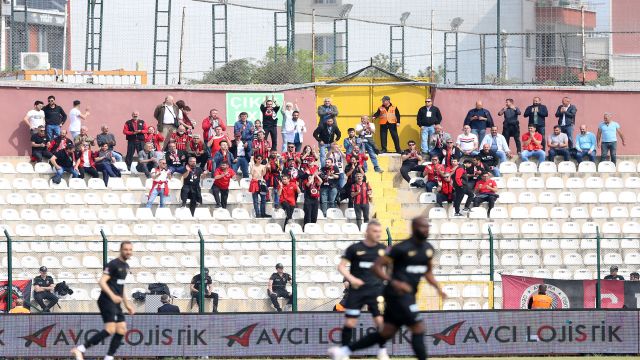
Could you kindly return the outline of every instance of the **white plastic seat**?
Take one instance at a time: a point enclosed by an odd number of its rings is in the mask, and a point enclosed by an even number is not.
[[[120,203],[130,205],[135,205],[139,206],[141,203],[141,197],[137,194],[125,192],[121,195],[119,204]]]
[[[51,226],[47,224],[36,224],[34,228],[34,232],[36,236],[43,237],[50,237],[54,236],[54,232]],[[18,233],[18,230],[16,226],[16,233]]]
[[[84,205],[85,203],[82,197],[79,193],[69,192],[64,194],[64,200],[66,204],[73,205]]]
[[[108,189],[113,190],[119,191],[123,191],[127,190],[127,188],[123,179],[119,177],[111,177],[109,180],[108,185]]]
[[[604,219],[609,218],[609,211],[607,207],[598,206],[591,208],[591,218],[596,219]]]
[[[50,163],[36,163],[34,166],[34,171],[39,174],[51,174],[53,173],[53,169]]]
[[[604,255],[603,261],[605,265],[619,265],[623,263],[621,255],[617,253],[608,253]]]
[[[17,173],[26,174],[32,174],[34,173],[34,169],[30,162],[20,162],[18,163],[17,163],[15,168]]]
[[[610,217],[616,219],[624,219],[629,217],[629,212],[626,206],[615,206],[611,208],[610,213]]]
[[[629,177],[625,179],[625,188],[630,189],[640,189],[640,177]]]
[[[537,203],[537,199],[536,195],[532,192],[521,192],[518,198],[518,202],[521,204],[532,204]]]
[[[28,179],[20,177],[16,178],[15,177],[12,181],[11,187],[15,190],[30,190],[31,188],[31,183]]]
[[[637,197],[635,192],[629,191],[621,191],[618,196],[618,201],[619,203],[628,204],[633,204],[637,203]]]
[[[622,231],[624,234],[631,235],[635,235],[640,234],[640,224],[636,222],[632,221],[627,222],[623,223],[622,227]],[[640,245],[636,247],[640,248]]]
[[[214,219],[219,221],[232,220],[232,218],[230,212],[226,209],[220,208],[216,208],[218,209],[214,209],[213,214]]]
[[[570,218],[575,219],[585,219],[589,218],[589,214],[587,208],[585,207],[576,206],[576,207],[571,208],[570,213]]]
[[[518,255],[514,253],[505,253],[507,254],[503,254],[500,263],[502,266],[506,266],[511,267],[520,265],[520,259]]]
[[[102,261],[95,256],[91,255],[87,255],[89,256],[84,256],[82,260],[82,266],[89,269],[102,269],[103,263],[102,265]]]
[[[439,264],[441,267],[446,266],[450,266],[448,267],[454,266],[458,266],[459,263],[457,255],[445,253],[440,256],[439,260]]]
[[[132,191],[140,191],[145,190],[145,187],[140,178],[136,177],[127,177],[126,179],[125,186],[127,190]]]
[[[490,219],[505,219],[509,218],[509,214],[507,208],[505,207],[501,207],[497,206],[492,209],[492,210],[490,214]]]
[[[572,274],[569,270],[565,269],[555,269],[553,273],[553,277],[554,279],[565,280],[569,280],[572,278]]]
[[[542,161],[538,166],[538,172],[550,174],[555,173],[558,171],[556,164],[552,161]]]
[[[557,197],[555,193],[546,191],[544,192],[540,192],[538,198],[538,202],[541,204],[553,204],[557,203]]]
[[[66,224],[67,223],[64,223],[60,224],[56,224],[54,228],[54,232],[55,236],[65,237],[69,237],[74,236],[74,232],[70,225]]]
[[[607,189],[623,189],[624,187],[624,181],[623,179],[619,177],[610,176],[605,180],[604,187]]]
[[[236,208],[232,210],[231,216],[233,219],[240,220],[249,220],[252,218],[251,217],[249,213],[246,209],[242,208]]]
[[[20,218],[24,221],[40,221],[40,216],[39,218],[38,212],[33,209],[22,209],[20,212]]]
[[[545,219],[549,218],[549,213],[546,207],[540,206],[535,206],[530,209],[529,213],[529,217],[533,219]]]
[[[546,179],[545,183],[545,187],[548,189],[563,189],[564,187],[564,182],[562,178],[560,177],[555,176],[551,176]]]
[[[336,220],[340,220],[345,219],[345,217],[341,210],[338,208],[329,208],[331,209],[327,209],[327,219]]]
[[[48,181],[42,178],[33,178],[31,181],[31,188],[35,190],[48,190],[50,189]]]
[[[6,202],[11,205],[22,205],[26,203],[24,198],[21,194],[15,193],[11,193],[6,195]]]
[[[577,223],[573,222],[563,222],[561,227],[561,231],[562,235],[564,235],[577,236],[581,234],[581,230],[579,225]]]
[[[106,190],[106,187],[104,181],[100,178],[92,178],[88,180],[87,186],[89,189],[98,190]]]
[[[615,173],[616,171],[616,164],[610,161],[600,161],[598,164],[597,169],[598,173]]]
[[[537,171],[537,165],[535,162],[529,161],[524,161],[520,163],[518,171],[520,173],[536,173]]]
[[[630,209],[630,217],[633,218],[640,218],[640,206],[635,206]]]
[[[617,172],[620,173],[635,173],[637,172],[637,168],[635,163],[631,161],[625,160],[621,161],[617,161]]]
[[[56,221],[60,220],[60,217],[58,216],[58,212],[52,209],[42,209],[40,212],[40,218],[44,221]]]
[[[429,211],[428,217],[431,219],[447,219],[448,215],[446,209],[437,207],[432,207]]]
[[[559,194],[558,199],[558,203],[561,204],[574,204],[577,202],[577,198],[574,192],[563,192]]]
[[[540,266],[540,256],[534,253],[526,253],[522,255],[521,264],[521,265],[526,266]]]
[[[588,161],[582,161],[578,166],[578,173],[596,173],[597,171],[596,165],[594,162]]]
[[[576,177],[571,177],[566,180],[565,187],[568,189],[572,190],[583,189],[585,186],[585,182],[582,178]]]
[[[599,202],[598,196],[595,192],[587,191],[582,191],[579,196],[578,201],[583,204],[595,204]],[[615,200],[615,195],[614,198]]]
[[[424,204],[432,204],[436,202],[436,197],[434,193],[425,192],[425,193],[420,194],[419,201],[419,203]]]
[[[167,208],[158,208],[156,209],[155,218],[157,220],[173,220],[175,219],[172,213],[171,214],[171,209]]]
[[[507,180],[507,188],[512,189],[522,189],[526,188],[526,184],[524,178],[518,177],[512,177]]]
[[[545,181],[543,178],[539,177],[531,177],[526,180],[526,185],[527,189],[544,189],[545,187]]]
[[[564,265],[569,266],[579,266],[583,265],[583,257],[578,253],[568,253],[564,255],[563,260]]]
[[[506,161],[501,163],[500,162],[499,169],[500,173],[503,174],[514,174],[518,172],[518,168],[515,162]]]
[[[545,254],[542,261],[545,267],[555,267],[562,263],[562,259],[560,255],[557,253],[554,252],[550,253],[545,253]]]
[[[540,234],[540,228],[537,222],[525,222],[521,224],[520,229],[520,233],[523,235],[536,235]]]
[[[441,224],[440,229],[440,234],[443,235],[454,235],[456,236],[460,234],[460,231],[457,223],[451,222],[446,222]]]
[[[543,278],[548,278],[552,277],[552,274],[550,270],[545,268],[539,268],[541,269],[536,269],[531,273],[532,277]]]
[[[602,191],[598,196],[598,202],[602,204],[609,204],[616,203],[618,202],[618,198],[616,194],[616,193],[609,191]]]
[[[527,208],[525,207],[518,206],[514,206],[511,210],[511,218],[516,219],[525,219],[529,218],[529,212]],[[493,209],[491,214],[492,216],[493,214]]]

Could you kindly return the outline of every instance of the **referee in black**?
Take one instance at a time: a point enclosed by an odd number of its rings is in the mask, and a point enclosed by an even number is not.
[[[33,279],[34,293],[34,298],[41,308],[43,312],[50,312],[50,310],[54,305],[58,303],[59,299],[53,292],[55,286],[53,278],[47,274],[48,270],[46,266],[41,266],[39,269],[40,275]],[[45,304],[44,300],[47,300],[48,304]]]
[[[105,325],[103,330],[89,339],[83,344],[71,350],[76,360],[83,360],[85,351],[91,347],[97,345],[110,336],[112,337],[105,360],[112,360],[127,331],[125,319],[121,306],[123,304],[130,315],[135,315],[135,310],[132,304],[128,301],[124,295],[124,288],[125,280],[129,272],[129,266],[126,261],[132,256],[133,247],[131,241],[123,241],[120,245],[120,254],[118,258],[114,259],[108,263],[99,282],[100,288],[102,290],[97,302],[103,321]]]
[[[329,355],[335,360],[343,360],[349,357],[352,352],[370,347],[385,340],[391,339],[400,328],[404,325],[408,327],[412,334],[411,342],[414,353],[418,360],[426,360],[426,351],[424,343],[424,326],[415,300],[415,296],[420,279],[424,276],[429,284],[434,287],[442,298],[446,298],[446,294],[441,289],[432,272],[432,258],[434,254],[434,249],[427,239],[429,231],[429,224],[427,219],[422,217],[412,219],[412,237],[394,246],[388,250],[386,256],[379,257],[374,264],[372,269],[376,276],[388,283],[383,292],[385,300],[385,308],[383,329],[367,335],[352,345],[339,347],[333,347],[329,349]]]
[[[279,263],[275,266],[276,268],[276,272],[272,274],[269,279],[267,292],[270,299],[273,305],[277,312],[281,312],[283,311],[277,299],[280,297],[288,299],[287,305],[291,305],[293,299],[291,293],[288,292],[285,285],[293,280],[290,274],[284,272],[284,268],[283,264]]]
[[[382,330],[383,320],[382,313],[384,309],[384,299],[382,295],[383,285],[382,280],[375,276],[371,270],[372,266],[380,256],[384,256],[386,247],[380,243],[382,231],[382,226],[376,219],[372,219],[367,226],[364,240],[348,247],[345,252],[337,269],[351,285],[345,300],[345,321],[342,330],[342,345],[347,346],[352,342],[354,329],[357,326],[362,307],[366,305],[368,310],[371,314],[377,327]],[[378,360],[388,360],[389,358],[385,344],[386,340],[381,340],[377,356]],[[350,264],[350,268],[346,267]]]

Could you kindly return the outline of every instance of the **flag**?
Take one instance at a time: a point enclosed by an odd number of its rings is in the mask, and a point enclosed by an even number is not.
[[[15,305],[15,300],[18,298],[22,298],[25,302],[25,307],[29,307],[31,291],[31,280],[13,280],[12,283],[13,290],[12,301]],[[7,311],[7,297],[9,293],[8,288],[8,280],[0,280],[0,311]]]

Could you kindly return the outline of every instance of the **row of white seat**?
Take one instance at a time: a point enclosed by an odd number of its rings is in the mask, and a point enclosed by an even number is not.
[[[512,206],[495,206],[488,216],[486,207],[480,206],[472,208],[468,214],[468,219],[491,219],[495,220],[508,219],[537,219],[541,220],[550,219],[582,220],[595,219],[633,219],[637,218],[640,207],[634,206],[630,210],[623,206],[614,206],[610,212],[607,206],[593,206],[590,211],[587,206],[574,206],[569,209],[565,207],[551,205],[526,207],[528,206]],[[434,219],[455,219],[452,207],[450,205],[450,209],[437,207],[429,209],[429,218]]]
[[[541,250],[545,251],[570,250],[580,251],[583,250],[593,250],[597,249],[597,239],[593,238],[554,238],[550,237],[536,238],[504,238],[498,235],[494,241],[494,248],[496,251],[501,250]],[[433,242],[434,247],[439,250],[483,251],[489,250],[490,245],[487,239],[482,240],[462,238],[463,239],[439,239]],[[618,238],[605,237],[600,240],[600,247],[605,250],[614,249],[619,249],[632,251],[640,248],[640,239]]]
[[[444,222],[434,221],[431,225],[431,234],[444,238],[448,236],[482,236],[486,237],[489,233],[489,227],[494,235],[506,237],[513,236],[535,237],[542,235],[546,237],[574,237],[582,235],[589,237],[595,237],[597,227],[604,236],[614,236],[622,234],[631,238],[640,236],[640,223],[633,221],[626,221],[621,223],[616,221],[600,222],[587,221],[583,222],[565,221],[560,223],[555,221],[530,221],[531,217],[521,219],[524,221],[486,222],[479,224],[466,218],[454,218]]]
[[[563,161],[557,164],[551,161],[546,161],[539,163],[528,161],[524,161],[517,164],[515,162],[507,161],[503,162],[499,165],[499,169],[502,174],[529,173],[549,173],[547,174],[558,173],[568,174],[575,173],[635,173],[640,172],[640,164],[627,160],[622,160],[616,164],[610,161],[603,161],[596,163],[588,161],[584,161],[577,165],[571,161]]]
[[[517,267],[521,266],[530,267],[538,267],[542,266],[554,268],[564,266],[577,266],[588,265],[593,266],[597,264],[597,254],[594,252],[585,253],[584,256],[576,252],[562,254],[556,251],[545,252],[542,257],[535,252],[529,252],[521,254],[511,252],[503,254],[499,257],[494,253],[494,266]],[[475,252],[466,252],[460,255],[456,253],[443,252],[438,258],[437,266],[444,267],[455,267],[460,266],[469,268],[470,270],[480,266],[488,267],[490,259],[489,254],[483,254],[479,258]],[[606,253],[601,256],[602,265],[631,265],[636,267],[640,265],[640,253],[634,252],[629,252],[624,257],[618,253]]]

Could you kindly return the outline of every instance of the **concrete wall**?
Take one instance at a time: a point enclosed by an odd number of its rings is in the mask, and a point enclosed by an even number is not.
[[[173,95],[176,100],[183,99],[192,109],[191,118],[197,121],[196,127],[201,134],[201,120],[207,116],[210,109],[214,107],[220,110],[221,117],[226,118],[226,110],[225,105],[226,91],[182,89],[119,89],[98,88],[94,89],[66,88],[51,88],[0,86],[0,98],[4,101],[2,120],[3,131],[0,131],[0,156],[29,155],[31,149],[28,128],[22,121],[27,111],[31,109],[35,100],[40,100],[46,103],[46,98],[50,95],[56,96],[57,102],[68,113],[72,106],[73,100],[78,99],[82,102],[81,108],[84,112],[85,105],[89,107],[91,114],[88,121],[84,122],[89,128],[89,133],[94,136],[99,133],[101,124],[107,124],[118,140],[117,150],[126,151],[126,144],[122,129],[125,121],[129,119],[133,110],[140,111],[142,119],[155,126],[157,122],[153,117],[153,111],[156,105],[162,102],[166,95]],[[309,130],[304,143],[313,143],[311,133],[315,128],[317,121],[315,99],[315,91],[311,89],[284,91],[285,102],[297,102]],[[233,137],[232,128],[228,128],[229,137]]]
[[[513,98],[517,106],[524,112],[526,106],[530,105],[534,96],[542,97],[542,103],[548,106],[550,113],[554,114],[564,95],[572,98],[572,102],[578,109],[576,120],[577,125],[586,124],[589,131],[596,133],[597,127],[602,120],[604,112],[613,112],[615,121],[619,122],[626,137],[627,147],[618,146],[618,154],[640,154],[640,142],[634,141],[637,135],[635,108],[640,100],[640,92],[626,92],[566,89],[510,89],[452,88],[438,88],[434,95],[434,102],[441,110],[443,114],[443,124],[447,132],[455,136],[461,132],[462,124],[468,110],[474,106],[476,100],[482,100],[485,108],[490,110],[497,125],[501,132],[503,119],[497,116],[498,111],[503,107],[506,98]],[[554,125],[557,125],[557,120],[552,114],[546,121],[546,131],[549,135]],[[526,131],[526,120],[521,119],[521,133]],[[579,132],[576,126],[575,133]]]

